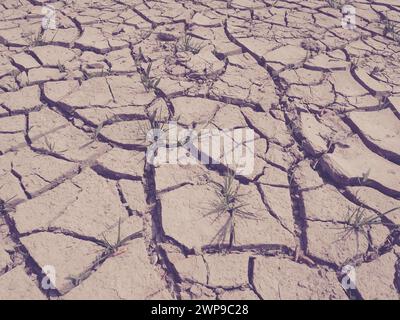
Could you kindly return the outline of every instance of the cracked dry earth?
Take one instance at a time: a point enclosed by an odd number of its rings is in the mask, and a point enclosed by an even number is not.
[[[341,11],[329,6],[326,1],[189,0],[81,0],[77,1],[2,0],[0,8],[0,299],[399,299],[400,283],[399,211],[392,210],[400,206],[400,45],[383,30],[382,15],[400,23],[400,4],[398,0],[352,1],[357,11],[357,30],[347,30],[341,27]],[[205,126],[216,129],[250,128],[255,131],[255,166],[252,175],[234,177],[249,211],[257,213],[257,219],[236,219],[235,242],[216,243],[214,239],[228,218],[228,212],[217,217],[208,214],[216,196],[213,182],[221,182],[227,168],[222,165],[161,165],[154,168],[145,158],[146,145],[138,137],[138,127],[145,126],[155,109],[166,119],[178,119],[179,126],[196,128]],[[380,223],[367,225],[365,236],[356,232],[340,236],[351,225],[346,215],[360,208],[367,216],[381,216]],[[57,10],[58,30],[42,29],[42,6],[50,1]],[[342,266],[353,264],[356,274],[356,290],[342,289]],[[162,79],[155,90],[146,90],[141,80],[151,61],[151,77]],[[186,32],[200,48],[192,52],[177,50],[177,44]],[[54,287],[47,291],[42,270],[53,265],[55,273]],[[105,240],[114,243],[119,230],[125,242],[110,254]]]

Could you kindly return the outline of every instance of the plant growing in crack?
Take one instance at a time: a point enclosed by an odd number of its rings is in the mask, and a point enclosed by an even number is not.
[[[343,139],[343,137],[335,136],[337,137],[328,137],[327,147],[324,152],[320,153],[318,157],[312,165],[312,167],[315,171],[318,165],[323,157],[327,154],[331,152],[332,152],[334,147],[338,146],[342,148],[347,148],[351,147],[349,145],[342,142],[342,141],[346,139],[349,135]],[[320,136],[323,138],[326,138],[324,137]]]
[[[214,208],[204,215],[205,216],[215,215],[214,222],[226,215],[228,216],[226,221],[212,240],[212,243],[216,243],[219,245],[223,245],[228,240],[229,247],[232,247],[236,241],[235,232],[236,221],[238,218],[247,219],[258,220],[258,218],[255,214],[245,210],[245,208],[248,204],[242,200],[243,195],[239,193],[240,185],[235,185],[235,175],[229,172],[224,178],[223,185],[213,182],[216,194],[218,199],[212,202],[211,205]]]
[[[269,6],[272,8],[274,8],[278,2],[280,0],[275,0],[275,2]]]
[[[156,78],[150,76],[151,73],[152,63],[150,62],[147,67],[143,72],[141,75],[141,81],[147,92],[151,91],[152,90],[157,90],[158,88],[158,86],[161,80],[161,78],[156,79]]]
[[[105,248],[98,257],[87,270],[82,273],[78,275],[71,275],[67,277],[75,286],[80,284],[82,280],[86,279],[90,274],[94,270],[102,264],[106,259],[120,255],[127,251],[121,248],[129,241],[135,239],[141,236],[142,234],[141,232],[137,232],[133,234],[127,236],[123,238],[121,236],[121,229],[122,221],[119,217],[116,241],[112,243],[106,237],[104,233],[102,233],[103,240],[100,244]]]
[[[92,135],[92,139],[91,143],[99,141],[99,137],[101,132],[106,124],[112,124],[112,123],[121,121],[121,117],[118,115],[114,115],[110,117],[111,116],[106,115],[106,119],[99,123],[94,131]]]
[[[118,225],[116,242],[112,243],[108,241],[104,233],[102,235],[103,239],[103,243],[105,247],[105,249],[102,256],[105,257],[113,256],[118,255],[123,253],[124,251],[120,250],[121,248],[131,237],[129,236],[122,239],[121,236],[121,218],[119,218]]]
[[[15,82],[10,83],[10,87],[11,91],[15,91],[19,90],[19,86],[17,81],[13,81]],[[12,69],[14,70],[10,71],[8,75],[13,77],[16,78],[20,73],[21,72],[17,69]]]
[[[370,167],[366,172],[362,173],[362,178],[359,177],[357,178],[360,185],[363,185],[368,181],[371,171]]]
[[[357,247],[357,253],[359,250],[359,236],[362,235],[367,241],[370,245],[370,240],[368,232],[373,225],[381,225],[390,226],[398,228],[398,225],[384,222],[383,223],[382,218],[395,211],[400,209],[400,207],[394,208],[390,210],[383,213],[367,215],[366,208],[362,206],[358,206],[355,210],[348,210],[344,218],[344,222],[342,227],[340,227],[341,231],[339,234],[340,236],[335,242],[343,240],[347,240],[353,233],[356,237]]]
[[[195,121],[188,125],[179,124],[180,115],[175,116],[168,112],[168,115],[162,115],[162,108],[159,108],[152,111],[148,116],[144,124],[139,123],[137,133],[138,141],[147,148],[146,156],[148,161],[151,163],[157,157],[160,149],[171,150],[179,148],[186,149],[186,155],[190,157],[190,153],[193,141],[200,140],[204,138],[208,139],[210,136],[201,132],[206,127],[211,123],[212,116],[199,127],[196,127]],[[168,134],[170,131],[171,135]]]
[[[318,54],[321,50],[319,43],[313,39],[311,37],[307,39],[304,39],[300,44],[303,49],[307,50],[307,54],[305,59],[304,61],[305,63],[308,59],[308,58],[312,57],[316,54]]]
[[[106,68],[103,66],[101,69],[100,77],[104,77],[109,75],[110,74],[110,70]]]
[[[48,30],[51,22],[51,19],[49,19],[46,25],[42,27],[42,29],[37,33],[36,33],[33,31],[30,32],[26,34],[28,37],[28,39],[30,46],[36,47],[37,46],[41,46],[45,44],[44,40],[43,39],[44,34],[42,33],[46,30]],[[58,31],[57,29],[51,41],[53,41]]]
[[[384,27],[383,34],[386,36],[391,35],[394,41],[399,42],[400,42],[400,29],[396,23],[388,18],[386,15],[384,15],[382,21],[384,25]]]
[[[149,37],[149,36],[153,34],[153,30],[142,30],[140,33],[140,37],[143,39],[145,39]]]
[[[62,73],[66,72],[66,69],[64,65],[59,61],[58,60],[57,67],[60,73]]]
[[[54,152],[55,148],[55,142],[50,142],[46,136],[44,140],[47,148],[50,152]]]
[[[337,9],[341,8],[343,4],[341,0],[327,0],[328,5],[332,8]]]
[[[93,134],[92,138],[93,142],[99,141],[98,140],[98,138],[101,131],[106,123],[109,119],[106,120],[101,122],[96,128]]]
[[[146,61],[146,59],[142,51],[141,47],[139,47],[139,49],[137,50],[139,50],[138,54],[135,54],[134,57],[135,66],[138,68],[141,68],[141,64]]]
[[[152,143],[156,142],[163,137],[158,136],[166,133],[168,129],[167,129],[166,125],[167,119],[162,116],[162,112],[161,107],[160,109],[156,109],[148,115],[148,118],[144,125],[139,124],[138,130],[137,134],[139,138],[137,139],[142,143],[148,145]],[[154,134],[158,134],[160,135],[148,137],[150,131]]]
[[[84,79],[87,80],[91,79],[92,78],[96,77],[96,74],[94,73],[90,73],[85,70],[84,73]]]
[[[45,135],[44,140],[47,150],[51,153],[61,153],[61,154],[67,151],[67,149],[62,150],[58,151],[56,149],[56,142],[53,142],[49,141],[47,137]]]
[[[288,174],[288,180],[289,186],[292,186],[295,181],[295,173],[293,171],[289,171]]]
[[[176,44],[176,52],[190,52],[194,54],[198,54],[203,47],[200,43],[198,43],[194,42],[193,37],[189,35],[185,35],[184,37],[179,40]]]
[[[44,45],[42,33],[41,35],[40,31],[39,33],[32,32],[28,34],[28,40],[29,44],[31,47],[35,47]]]
[[[99,139],[99,137],[100,133],[104,126],[105,125],[111,121],[112,119],[118,121],[119,119],[118,115],[111,118],[110,119],[107,115],[106,117],[107,119],[99,123],[92,134],[90,141],[86,143],[79,147],[79,149],[82,149],[93,143],[97,142]]]
[[[11,209],[9,206],[11,201],[15,198],[16,198],[16,195],[15,195],[10,198],[6,200],[4,200],[0,199],[0,216],[4,215],[7,212]],[[5,186],[3,185],[1,185],[0,188],[1,189]]]
[[[379,99],[379,103],[378,108],[381,109],[388,108],[386,107],[390,106],[390,102],[388,98],[389,97],[382,97]]]
[[[139,232],[135,233],[122,238],[121,234],[122,218],[118,218],[116,242],[111,242],[106,238],[105,233],[101,233],[103,238],[102,244],[105,248],[100,258],[102,260],[101,261],[111,256],[116,256],[124,253],[127,250],[121,250],[122,246],[124,246],[127,242],[136,238],[140,236],[142,234]]]

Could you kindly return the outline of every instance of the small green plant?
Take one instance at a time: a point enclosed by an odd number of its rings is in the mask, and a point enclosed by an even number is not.
[[[390,102],[388,98],[389,97],[382,97],[379,99],[379,103],[378,108],[383,109],[388,107],[389,105],[390,107]]]
[[[384,16],[383,20],[384,26],[384,28],[383,32],[385,36],[391,35],[394,41],[399,42],[400,42],[400,29],[395,22],[391,21],[387,16]]]
[[[135,64],[137,68],[140,68],[143,61],[144,63],[146,60],[141,48],[142,47],[139,47],[139,51],[138,54],[135,54],[134,59]]]
[[[162,114],[162,110],[160,107],[158,114],[157,113],[158,110],[156,109],[149,115],[148,119],[150,126],[151,129],[157,129],[164,130],[165,124],[165,119],[163,119]]]
[[[119,218],[118,225],[116,242],[112,243],[108,241],[104,233],[102,234],[103,240],[103,242],[105,246],[105,250],[103,256],[107,256],[108,257],[112,255],[114,255],[118,253],[121,246],[125,244],[127,241],[131,239],[131,237],[129,236],[122,239],[121,236],[121,218]]]
[[[99,136],[102,129],[103,129],[104,125],[110,123],[111,120],[118,120],[118,116],[114,116],[113,118],[108,118],[110,117],[106,116],[107,119],[103,121],[98,125],[94,131],[91,136],[91,139],[86,143],[79,147],[79,149],[83,149],[92,144],[98,141]]]
[[[159,139],[164,138],[160,136],[169,131],[166,124],[168,119],[167,119],[162,116],[162,112],[161,107],[160,109],[156,109],[148,115],[148,118],[144,125],[139,124],[137,135],[138,135],[138,141],[143,144],[150,145],[157,142]],[[149,137],[149,132],[154,135]]]
[[[49,141],[47,137],[44,137],[44,141],[48,151],[51,153],[63,153],[68,150],[66,149],[59,151],[56,150],[56,142],[53,142]]]
[[[100,77],[104,77],[110,74],[110,70],[109,70],[103,66],[103,67],[101,68]]]
[[[146,91],[148,92],[152,90],[157,90],[159,84],[161,80],[161,78],[155,78],[151,76],[152,62],[149,63],[146,69],[142,69],[142,62],[147,62],[148,60],[144,55],[141,48],[140,46],[138,54],[135,54],[134,61],[138,71],[140,72],[141,76],[141,82],[144,86]]]
[[[332,8],[337,9],[341,8],[342,4],[343,3],[339,0],[327,0],[328,5]]]
[[[9,211],[10,207],[9,208],[10,202],[17,196],[15,195],[10,198],[6,200],[4,200],[0,199],[0,216],[4,214],[8,211]],[[1,190],[4,186],[3,184],[0,188]]]
[[[272,7],[270,8],[274,8],[278,2],[280,0],[276,0],[273,4],[269,5]]]
[[[359,182],[360,185],[364,185],[368,180],[371,172],[371,169],[368,169],[366,172],[362,173],[362,178],[358,178]]]
[[[91,136],[93,142],[99,141],[99,137],[101,132],[104,127],[104,126],[113,124],[114,123],[121,122],[122,120],[121,116],[117,114],[118,115],[111,115],[113,116],[107,115],[105,115],[106,119],[100,122],[96,127],[93,133],[92,134],[92,138]]]
[[[93,141],[98,141],[98,139],[99,135],[105,124],[105,123],[107,120],[102,122],[96,127],[95,132],[94,132],[92,137]]]
[[[95,77],[96,75],[95,73],[91,73],[86,70],[84,72],[84,79],[87,80],[88,80]]]
[[[47,137],[44,138],[47,149],[51,152],[54,152],[55,150],[55,142],[50,142]]]
[[[96,260],[92,263],[90,268],[83,272],[78,275],[71,275],[67,277],[75,286],[81,283],[81,281],[87,278],[90,274],[94,270],[107,259],[110,257],[117,256],[124,253],[127,250],[122,250],[121,247],[129,241],[139,237],[143,234],[140,232],[135,233],[124,238],[121,237],[121,227],[122,221],[119,217],[118,224],[117,235],[116,242],[112,243],[108,241],[104,233],[102,234],[103,240],[100,244],[104,247],[104,249]]]
[[[6,202],[0,199],[0,216],[4,214],[6,211]]]
[[[30,34],[29,42],[30,40],[30,45],[34,47],[39,46],[41,46],[45,44],[43,37],[43,34],[44,30],[48,30],[51,21],[50,18],[47,22],[47,23],[39,33],[35,33],[33,30]],[[52,40],[54,40],[54,38],[57,33],[58,32],[56,32]]]
[[[144,30],[140,31],[140,36],[142,39],[146,39],[147,38],[153,34],[153,30]]]
[[[390,20],[386,15],[383,19],[384,27],[384,33],[385,35],[388,34],[395,32],[395,26],[394,22]]]
[[[356,234],[357,243],[357,247],[358,245],[359,234],[360,235],[364,236],[368,243],[370,242],[368,235],[368,230],[374,225],[378,225],[380,224],[388,226],[398,226],[393,224],[389,224],[382,221],[382,218],[390,213],[400,209],[400,207],[394,208],[386,212],[380,214],[376,214],[366,215],[366,208],[362,206],[358,206],[357,208],[352,211],[349,209],[345,216],[344,221],[343,227],[339,228],[343,231],[340,232],[341,237],[337,241],[348,239],[352,234]]]
[[[20,73],[21,72],[17,69],[14,69],[10,71],[9,74],[9,75],[13,77],[17,77]]]
[[[58,60],[57,67],[60,73],[62,73],[66,72],[66,69],[64,65],[59,61]]]
[[[333,147],[337,146],[343,148],[349,148],[350,146],[348,144],[341,142],[344,141],[348,136],[344,138],[339,136],[330,136],[332,137],[327,137],[328,140],[326,149],[321,153],[319,155],[314,161],[312,165],[312,167],[315,171],[320,162],[326,154],[327,154],[331,151]],[[305,140],[301,141],[304,142]]]
[[[43,38],[42,34],[40,33],[32,33],[29,38],[29,42],[30,46],[35,47],[44,45]]]
[[[194,42],[192,37],[190,35],[186,35],[176,43],[176,51],[179,52],[191,52],[194,54],[198,54],[202,48],[201,44],[197,43]]]
[[[160,78],[156,79],[156,78],[151,77],[151,73],[152,63],[149,63],[147,67],[141,75],[141,81],[145,88],[148,93],[151,90],[156,90],[161,80]]]
[[[214,182],[215,190],[218,199],[211,203],[213,209],[206,213],[205,216],[216,215],[213,221],[214,222],[219,219],[224,215],[228,215],[226,222],[220,229],[216,235],[211,242],[215,242],[219,245],[224,244],[228,240],[229,247],[232,247],[235,242],[235,226],[237,218],[250,219],[258,220],[255,214],[245,210],[245,206],[249,205],[242,200],[243,195],[239,193],[239,185],[235,183],[235,175],[229,172],[224,178],[223,185]]]

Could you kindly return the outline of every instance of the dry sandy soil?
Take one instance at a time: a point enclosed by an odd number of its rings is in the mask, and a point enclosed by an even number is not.
[[[400,22],[400,4],[398,0],[352,1],[357,10],[357,30],[342,29],[340,9],[327,1],[217,0],[81,0],[77,1],[3,0],[0,5],[0,299],[399,299],[400,283],[399,211],[391,210],[400,206],[400,37],[391,31],[385,16],[396,23]],[[146,143],[140,138],[139,129],[149,127],[155,109],[160,120],[177,119],[181,127],[226,129],[251,127],[255,132],[255,168],[251,175],[235,177],[233,184],[239,193],[236,199],[252,217],[237,214],[238,209],[218,211],[218,191],[228,170],[222,165],[152,165],[145,160]],[[58,30],[42,29],[42,6],[50,1],[57,11]],[[341,287],[344,265],[354,265],[356,290],[345,290]],[[146,71],[151,62],[150,82],[160,81],[157,88],[146,88]],[[56,271],[43,279],[42,268]]]

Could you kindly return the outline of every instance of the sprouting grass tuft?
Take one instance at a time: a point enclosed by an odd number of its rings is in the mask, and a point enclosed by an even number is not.
[[[139,50],[138,54],[135,54],[134,57],[135,66],[138,68],[140,68],[143,61],[144,63],[145,61],[146,60],[141,48],[140,46],[139,49],[137,50]]]
[[[155,109],[154,111],[149,114],[148,113],[148,118],[144,125],[139,125],[137,134],[138,136],[138,140],[142,143],[146,144],[150,144],[156,142],[158,142],[156,141],[162,137],[155,136],[153,137],[148,137],[149,132],[158,133],[167,131],[166,124],[166,119],[163,119],[162,115],[162,111],[160,108],[159,110]],[[154,132],[154,131],[158,131],[159,132]]]
[[[141,82],[145,88],[146,91],[148,92],[152,90],[157,90],[159,84],[161,80],[161,78],[155,78],[151,76],[152,62],[149,63],[146,69],[142,69],[142,62],[146,62],[150,60],[149,59],[145,57],[140,46],[138,54],[135,54],[134,59],[135,65],[141,76]]]
[[[67,151],[67,149],[62,150],[58,151],[56,149],[56,142],[53,142],[49,141],[47,137],[44,137],[44,141],[48,151],[51,153],[59,153],[61,154]]]
[[[328,5],[332,8],[337,9],[341,8],[342,4],[343,3],[339,0],[327,0]]]
[[[186,35],[178,41],[176,45],[176,51],[179,52],[191,52],[194,54],[198,54],[202,48],[202,46],[200,43],[196,43],[190,35]]]
[[[93,141],[98,141],[98,139],[99,135],[105,124],[108,119],[107,120],[100,123],[96,128],[94,132],[92,137]]]
[[[223,185],[214,182],[217,199],[210,205],[214,208],[204,215],[206,216],[215,215],[214,222],[226,215],[228,216],[225,223],[212,240],[212,242],[216,242],[219,246],[227,242],[230,248],[235,242],[235,226],[238,218],[249,219],[258,219],[255,214],[245,210],[245,208],[248,204],[242,200],[243,195],[239,193],[240,186],[235,184],[235,178],[234,174],[228,173],[224,178]]]
[[[152,77],[151,74],[152,63],[149,63],[147,67],[141,75],[141,81],[145,88],[147,92],[151,91],[152,90],[156,90],[161,80],[160,78],[157,79]]]
[[[358,181],[360,185],[363,185],[368,181],[371,171],[370,167],[366,172],[362,173],[362,177],[357,179],[359,180]]]
[[[4,200],[0,199],[0,216],[5,214],[5,213],[9,211],[10,207],[9,206],[10,202],[15,198],[16,198],[16,195],[15,195],[10,198],[6,200]],[[3,185],[1,185],[0,188],[1,189],[5,186]]]
[[[64,65],[59,61],[58,60],[57,67],[60,73],[62,73],[66,72],[66,69]]]
[[[374,225],[383,225],[388,226],[397,227],[397,225],[384,222],[381,219],[390,213],[400,209],[400,207],[394,208],[386,212],[379,214],[372,214],[368,215],[366,212],[366,208],[362,206],[358,206],[354,211],[348,210],[345,217],[343,226],[341,227],[340,238],[336,241],[347,240],[353,233],[356,237],[358,247],[358,241],[360,234],[369,242],[368,232],[370,228]]]
[[[103,241],[105,248],[106,248],[104,254],[102,255],[108,257],[111,255],[115,255],[119,250],[122,245],[126,243],[130,238],[131,237],[127,237],[123,239],[121,237],[121,219],[120,217],[118,223],[117,236],[116,241],[113,243],[109,242],[103,232],[103,235],[102,233]]]
[[[112,116],[106,115],[106,119],[102,121],[98,124],[93,132],[92,131],[91,138],[91,143],[99,141],[99,139],[102,129],[103,131],[104,126],[112,124],[115,122],[117,122],[121,121],[121,117],[118,115],[114,115]]]
[[[271,3],[270,7],[273,8],[275,7],[279,0],[276,0],[272,5]]]
[[[117,256],[126,252],[121,248],[129,241],[135,239],[143,235],[139,232],[135,233],[124,238],[121,237],[121,227],[122,221],[120,217],[118,221],[117,237],[115,242],[111,242],[106,238],[104,233],[102,234],[103,240],[100,244],[104,247],[104,249],[96,260],[91,264],[90,268],[83,272],[77,275],[71,275],[67,277],[75,286],[79,285],[82,281],[88,277],[94,270],[106,260],[110,257]]]
[[[158,114],[156,109],[149,115],[148,120],[151,128],[154,129],[158,129],[163,130],[165,123],[164,119],[162,117],[162,110],[160,107],[159,112]]]
[[[51,152],[54,152],[55,150],[55,142],[50,142],[47,137],[44,138],[47,149]]]
[[[28,40],[31,47],[35,47],[44,45],[43,38],[43,37],[41,33],[31,33]]]
[[[395,22],[391,20],[386,16],[382,19],[384,25],[384,29],[383,32],[385,36],[390,36],[394,39],[393,40],[400,43],[400,27]]]
[[[16,198],[16,195],[15,195],[10,198],[6,200],[1,200],[0,198],[0,216],[4,214],[10,210],[12,208],[9,206],[11,201],[15,198]],[[0,190],[2,187],[4,186],[0,186]]]
[[[140,33],[140,37],[143,39],[145,39],[152,35],[153,34],[153,30],[142,30]]]

